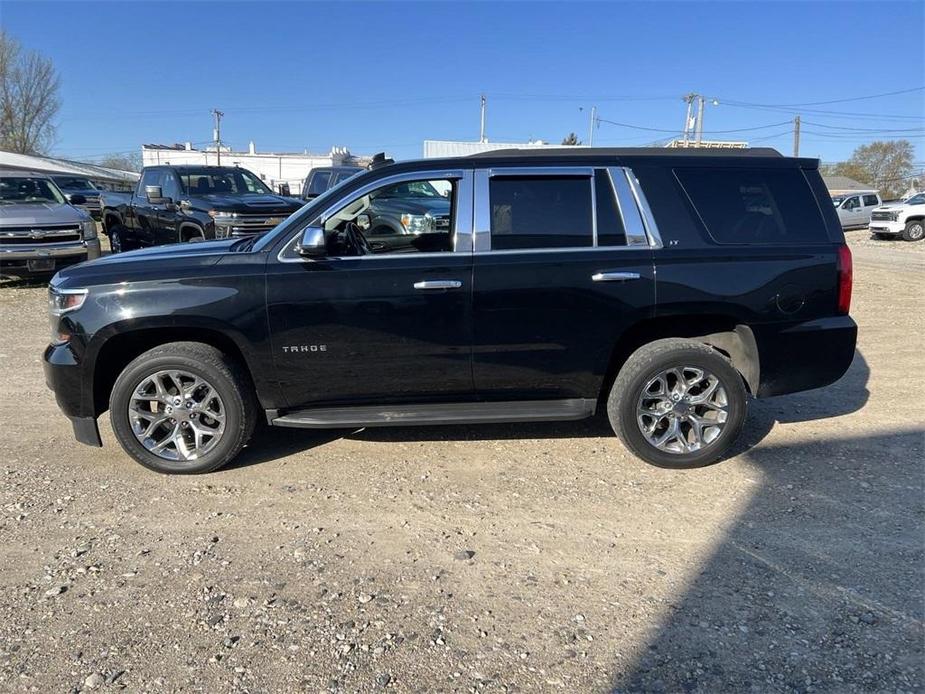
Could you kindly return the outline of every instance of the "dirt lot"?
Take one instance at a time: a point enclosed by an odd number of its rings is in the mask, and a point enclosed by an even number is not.
[[[628,455],[601,420],[540,426],[452,427],[317,433],[287,430],[263,435],[231,469],[200,477],[166,477],[145,471],[120,452],[105,419],[102,450],[77,445],[42,380],[39,356],[48,336],[43,287],[0,287],[0,477],[0,691],[330,691],[909,692],[925,690],[923,649],[925,400],[922,396],[925,244],[874,242],[855,231],[856,290],[853,312],[861,327],[858,353],[848,376],[825,390],[752,403],[745,443],[736,457],[707,469],[674,473],[645,466]]]

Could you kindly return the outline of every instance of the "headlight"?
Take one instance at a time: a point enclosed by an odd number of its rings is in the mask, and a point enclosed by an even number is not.
[[[88,294],[88,289],[75,289],[57,290],[49,288],[49,311],[51,315],[57,317],[80,308],[85,301]]]
[[[96,222],[91,219],[85,221],[81,223],[84,241],[85,240],[95,239],[97,236],[97,229]]]
[[[901,213],[897,211],[898,212],[891,212],[889,213],[890,221],[894,221],[892,222],[898,221],[899,217],[900,217]]]
[[[209,210],[208,214],[213,218],[215,226],[215,238],[220,239],[225,238],[230,236],[232,232],[232,227],[238,214],[216,210]]]
[[[407,233],[423,233],[433,231],[434,225],[434,220],[430,214],[420,215],[405,214],[400,217],[402,225]]]

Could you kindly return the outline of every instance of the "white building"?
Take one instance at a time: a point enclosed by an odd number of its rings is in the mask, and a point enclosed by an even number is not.
[[[138,173],[113,169],[96,165],[68,160],[0,151],[0,167],[21,170],[32,171],[50,174],[67,174],[89,179],[99,188],[110,190],[133,190],[139,178]]]
[[[514,143],[467,141],[456,141],[424,140],[423,153],[424,158],[441,158],[463,156],[484,152],[507,149],[528,149],[559,148],[568,147],[568,145],[555,145],[540,141],[532,141],[525,143]]]
[[[333,148],[328,154],[292,153],[271,153],[257,152],[254,142],[250,142],[247,151],[234,151],[223,146],[219,154],[215,148],[195,149],[190,143],[173,145],[146,144],[142,146],[142,158],[144,166],[165,165],[210,165],[239,166],[256,174],[276,192],[284,191],[287,186],[292,195],[300,195],[303,181],[312,168],[345,165],[364,166],[370,161],[370,157],[352,155],[347,148]]]

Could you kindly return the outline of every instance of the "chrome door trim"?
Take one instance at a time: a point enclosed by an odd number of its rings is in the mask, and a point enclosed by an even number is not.
[[[472,179],[472,171],[465,169],[446,170],[440,169],[403,172],[374,180],[353,191],[346,197],[341,197],[316,216],[293,230],[292,235],[283,245],[277,255],[277,260],[282,263],[304,263],[348,259],[371,259],[409,257],[431,258],[443,256],[453,256],[471,252],[471,241],[467,240],[463,243],[470,248],[462,248],[455,245],[459,235],[459,228],[455,228],[454,251],[448,252],[393,254],[374,254],[362,256],[332,256],[319,259],[306,259],[294,254],[294,247],[303,229],[316,220],[320,220],[322,224],[332,215],[351,202],[379,188],[401,182],[420,180],[449,180],[458,181],[457,187],[460,200],[464,197],[467,186],[466,182]],[[471,230],[471,213],[466,213],[465,209],[469,207],[468,202],[464,207],[457,202],[454,221],[469,224],[467,228]]]

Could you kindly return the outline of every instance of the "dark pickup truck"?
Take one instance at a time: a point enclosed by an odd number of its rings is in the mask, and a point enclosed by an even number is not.
[[[197,240],[219,239],[265,233],[280,223],[304,204],[296,199],[276,195],[253,172],[237,167],[205,166],[152,166],[144,169],[136,190],[130,194],[103,192],[101,212],[104,232],[108,235],[113,253],[152,246]]]
[[[628,449],[655,466],[687,468],[713,463],[726,455],[742,428],[749,400],[825,386],[842,377],[854,356],[857,326],[848,315],[852,284],[851,255],[815,160],[783,157],[773,150],[570,149],[500,151],[463,158],[394,163],[358,175],[320,196],[267,235],[147,250],[102,259],[58,273],[49,288],[53,340],[44,353],[46,379],[81,443],[102,445],[96,419],[108,408],[114,434],[129,456],[157,472],[188,473],[211,471],[230,461],[245,445],[260,418],[279,427],[333,428],[581,419],[602,409]],[[449,190],[450,223],[417,233],[410,244],[372,246],[364,232],[370,206],[384,190],[418,183]]]

